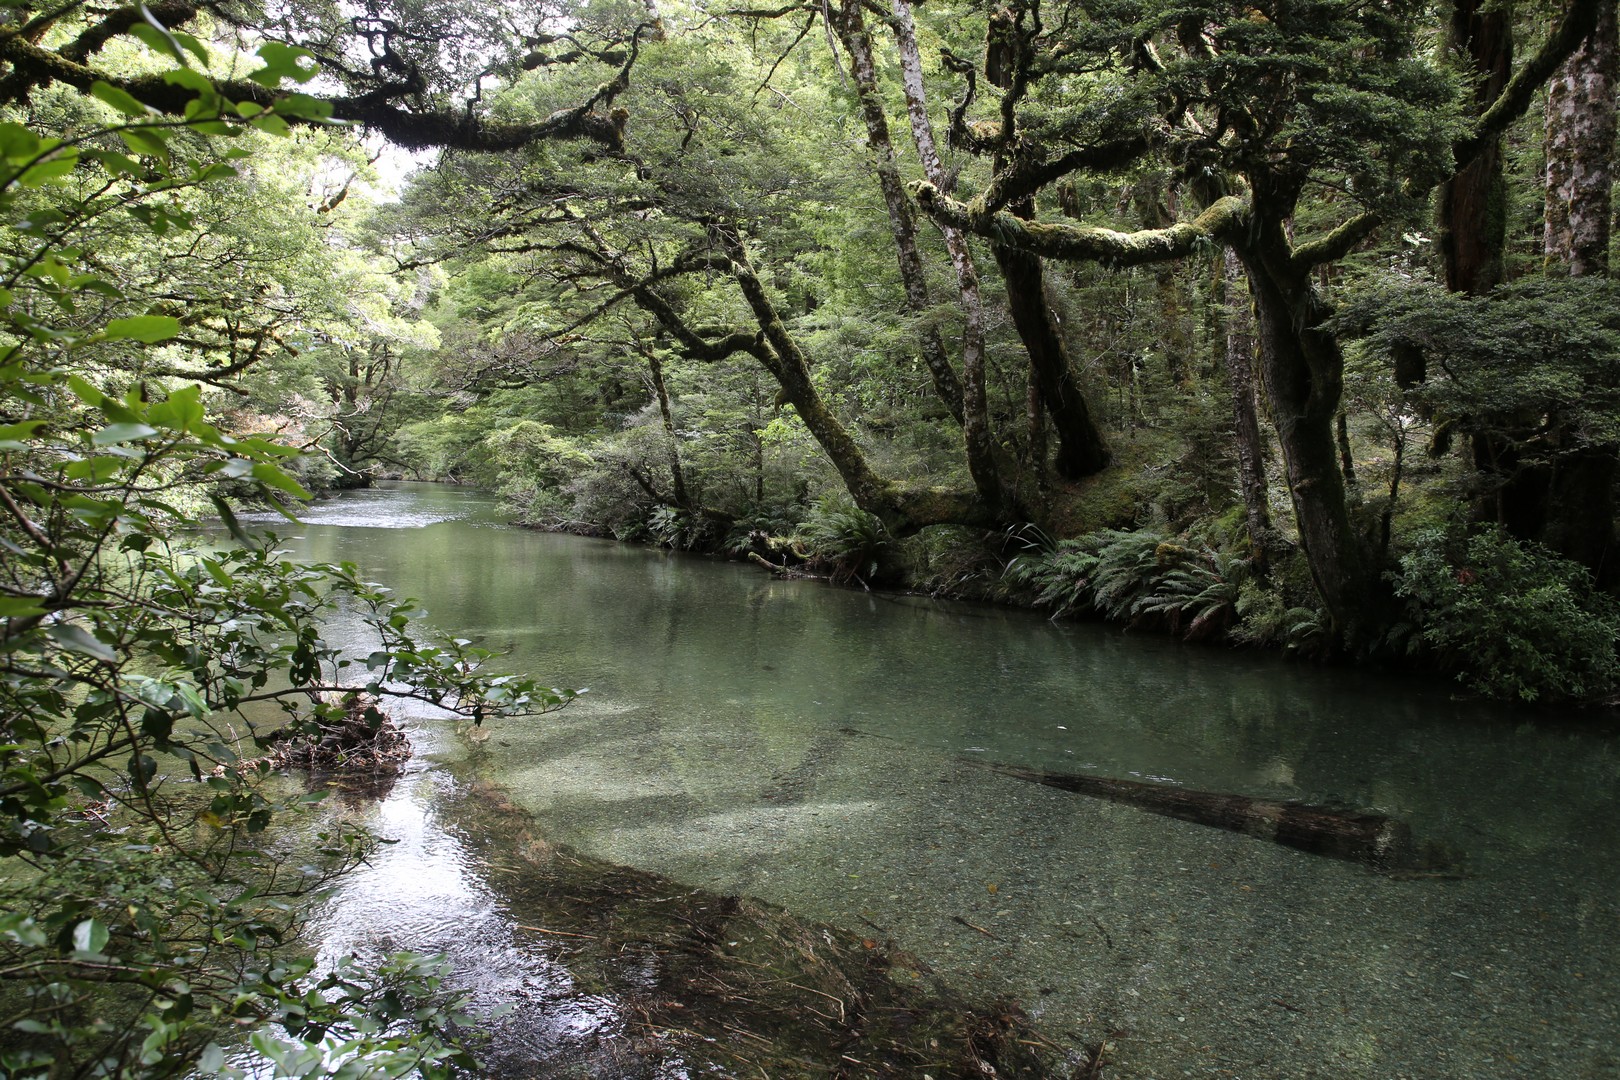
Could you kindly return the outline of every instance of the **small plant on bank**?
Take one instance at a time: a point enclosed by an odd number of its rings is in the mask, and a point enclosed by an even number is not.
[[[1212,637],[1236,622],[1241,588],[1251,575],[1249,562],[1235,555],[1202,547],[1186,547],[1152,531],[1106,530],[1073,540],[1067,540],[1016,558],[1008,567],[1004,578],[1011,584],[1035,590],[1035,604],[1052,609],[1056,618],[1090,609],[1111,620],[1127,622],[1134,626],[1159,625],[1191,641]]]
[[[864,585],[877,575],[890,543],[890,537],[882,522],[874,515],[844,501],[828,498],[821,503],[799,530],[804,545],[814,557],[829,566],[832,580],[842,583],[858,581]]]

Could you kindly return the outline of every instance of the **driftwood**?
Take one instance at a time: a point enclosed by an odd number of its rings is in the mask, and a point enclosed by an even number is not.
[[[413,753],[412,745],[403,730],[381,711],[375,698],[355,690],[340,694],[326,691],[319,696],[320,711],[304,723],[275,730],[264,736],[260,744],[271,751],[261,757],[239,760],[229,767],[240,775],[266,767],[276,770],[294,768],[341,776],[390,780],[398,775]],[[227,765],[215,766],[212,775],[225,776]]]
[[[1010,777],[1128,805],[1175,819],[1246,834],[1310,853],[1364,864],[1376,870],[1401,874],[1417,873],[1445,876],[1450,864],[1442,851],[1431,845],[1418,846],[1408,824],[1376,813],[1353,811],[1233,794],[1198,791],[1145,782],[1043,771],[1009,765],[972,762],[976,766]]]

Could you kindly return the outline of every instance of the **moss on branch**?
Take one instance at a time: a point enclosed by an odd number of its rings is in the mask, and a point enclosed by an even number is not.
[[[911,190],[922,208],[934,221],[988,238],[1005,246],[1064,261],[1097,262],[1112,266],[1134,266],[1174,260],[1190,254],[1203,245],[1218,242],[1244,226],[1249,219],[1249,203],[1244,199],[1231,195],[1218,200],[1191,222],[1181,222],[1166,228],[1124,232],[1098,227],[1027,222],[1008,212],[989,212],[977,203],[964,204],[941,194],[930,182],[913,183]]]

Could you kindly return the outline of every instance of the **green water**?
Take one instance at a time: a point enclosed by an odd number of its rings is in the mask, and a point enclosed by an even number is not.
[[[1045,1035],[1063,1044],[1111,1040],[1114,1077],[1612,1077],[1620,1075],[1620,756],[1578,716],[1555,723],[1452,698],[1447,685],[1391,681],[989,609],[777,581],[752,568],[504,527],[491,500],[451,489],[411,485],[349,495],[313,509],[288,546],[306,558],[355,561],[372,577],[423,601],[435,626],[512,653],[506,664],[591,693],[560,715],[496,725],[488,742],[470,746],[441,723],[420,717],[414,737],[426,756],[503,786],[549,841],[715,892],[760,897],[799,915],[894,939],[968,994],[1015,997]],[[567,979],[553,958],[522,958],[500,890],[436,820],[436,801],[457,784],[444,769],[420,767],[372,814],[379,831],[403,840],[349,884],[318,929],[333,950],[364,941],[448,951],[501,988]],[[994,774],[984,761],[1379,811],[1453,854],[1462,876],[1399,877]],[[612,1029],[611,1003],[581,1009],[577,1001],[553,1018],[559,1032]]]

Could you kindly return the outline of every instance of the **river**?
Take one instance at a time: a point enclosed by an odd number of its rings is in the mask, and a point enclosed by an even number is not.
[[[359,812],[394,843],[349,879],[310,928],[324,950],[403,948],[448,952],[481,1002],[518,1001],[518,1012],[495,1025],[501,1058],[528,1075],[606,1075],[625,1005],[570,967],[570,932],[534,924],[541,888],[510,850],[521,842],[638,869],[704,895],[756,898],[801,918],[890,941],[969,1000],[1016,1001],[1042,1037],[1071,1048],[1107,1041],[1110,1078],[1612,1078],[1620,1074],[1620,755],[1583,717],[1532,716],[1455,697],[1450,686],[1334,670],[989,607],[943,603],[774,579],[755,568],[507,527],[488,496],[426,485],[395,485],[320,502],[284,535],[299,558],[355,561],[367,575],[423,602],[433,626],[509,653],[502,666],[590,692],[560,714],[494,723],[481,743],[428,716],[409,720],[420,756],[391,794]],[[1405,822],[1423,843],[1445,853],[1445,874],[1389,873],[995,773],[991,763],[1376,812]]]

